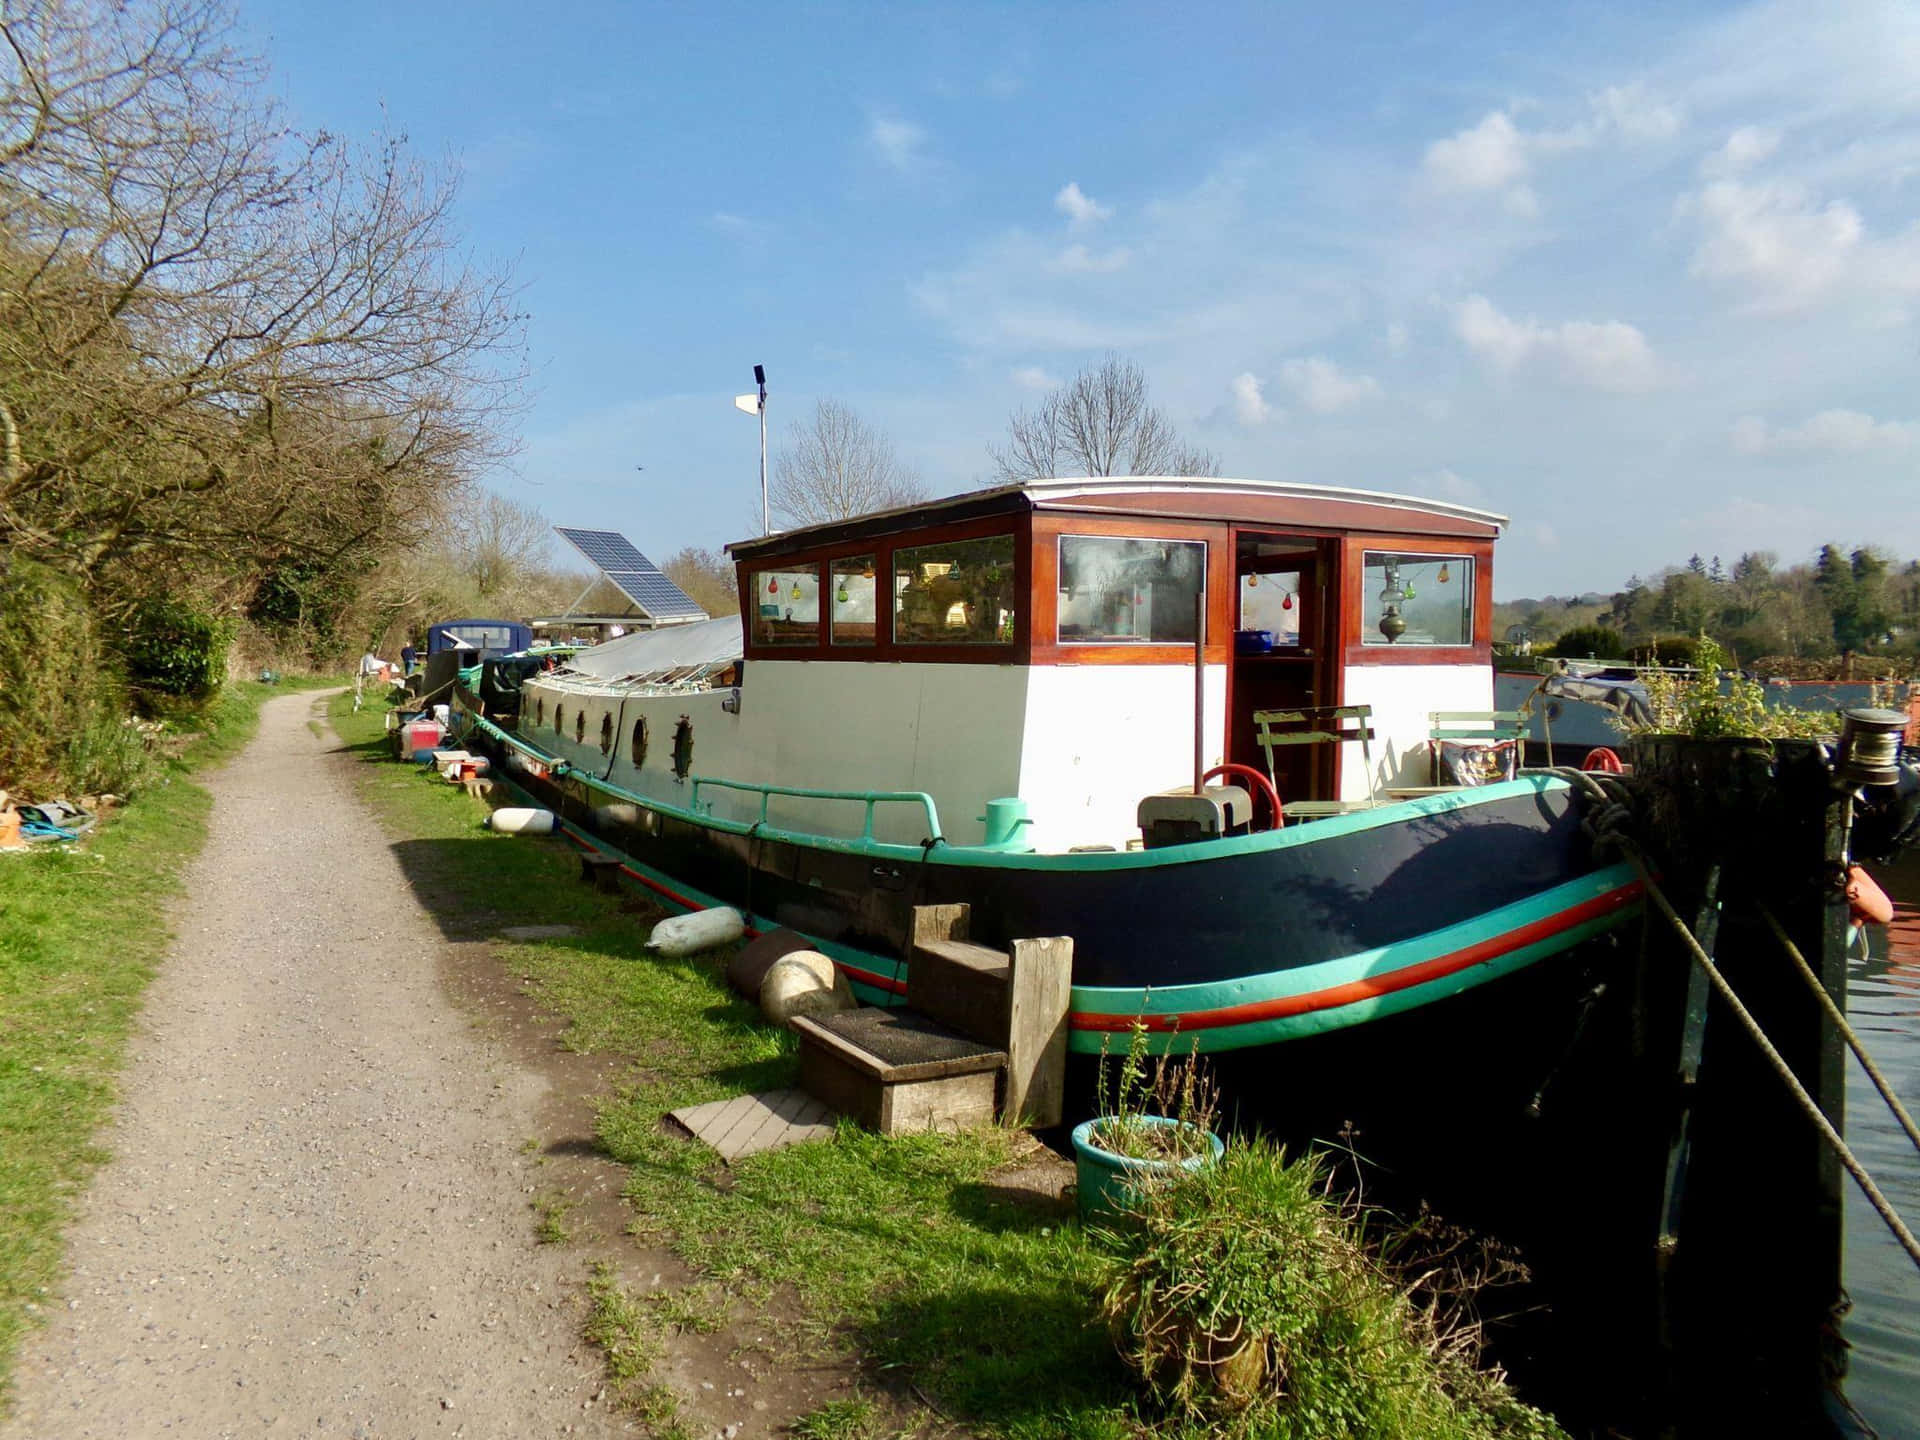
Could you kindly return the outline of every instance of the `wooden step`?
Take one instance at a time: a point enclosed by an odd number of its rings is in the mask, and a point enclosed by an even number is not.
[[[796,1017],[791,1024],[800,1040],[800,1076],[806,1091],[865,1127],[883,1134],[957,1130],[993,1122],[998,1073],[1007,1061],[1006,1053],[978,1043],[909,1008],[860,1008],[820,1018]]]

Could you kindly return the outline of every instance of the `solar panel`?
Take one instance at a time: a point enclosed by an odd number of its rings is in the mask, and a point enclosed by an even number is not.
[[[662,573],[619,532],[555,526],[556,532],[597,568],[648,616],[654,619],[705,619],[708,613]]]

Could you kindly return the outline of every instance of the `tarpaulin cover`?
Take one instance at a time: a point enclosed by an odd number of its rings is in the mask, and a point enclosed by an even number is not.
[[[743,657],[741,620],[736,615],[695,623],[633,633],[577,653],[566,663],[572,671],[608,680],[663,675],[692,667],[723,664]]]

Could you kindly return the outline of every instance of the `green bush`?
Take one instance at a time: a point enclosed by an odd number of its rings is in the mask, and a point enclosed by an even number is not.
[[[190,700],[205,700],[217,691],[225,676],[227,650],[232,640],[232,626],[172,599],[152,599],[142,602],[135,610],[127,637],[126,656],[130,680],[138,689],[164,696]]]
[[[1701,664],[1701,641],[1707,637],[1682,634],[1658,634],[1646,643],[1635,646],[1630,657],[1638,664],[1672,666],[1695,666]]]
[[[131,793],[147,777],[151,764],[148,730],[129,722],[126,692],[113,657],[106,649],[79,585],[45,566],[16,558],[0,562],[0,787],[30,798],[100,792]]]
[[[1583,659],[1618,659],[1623,657],[1626,647],[1622,635],[1609,627],[1598,624],[1577,626],[1563,633],[1541,653],[1553,657]]]
[[[1212,1433],[1248,1437],[1457,1440],[1559,1436],[1553,1421],[1515,1399],[1500,1377],[1476,1368],[1473,1336],[1447,1320],[1448,1306],[1414,1297],[1423,1282],[1402,1283],[1370,1251],[1359,1217],[1328,1198],[1319,1165],[1292,1161],[1268,1141],[1246,1140],[1231,1148],[1221,1163],[1145,1191],[1131,1223],[1110,1237],[1121,1253],[1121,1269],[1107,1288],[1102,1308],[1120,1352],[1161,1403],[1185,1421],[1206,1424]]]

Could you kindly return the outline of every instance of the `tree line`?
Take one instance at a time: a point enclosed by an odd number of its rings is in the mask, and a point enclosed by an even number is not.
[[[1533,648],[1563,655],[1615,658],[1658,652],[1684,658],[1691,638],[1708,633],[1743,664],[1782,673],[1823,672],[1846,658],[1868,669],[1907,666],[1920,659],[1920,560],[1901,559],[1873,545],[1849,549],[1827,542],[1805,563],[1786,564],[1772,551],[1748,551],[1726,566],[1719,557],[1691,556],[1686,563],[1629,579],[1618,593],[1508,602],[1496,607],[1496,639],[1507,626],[1520,626]]]

